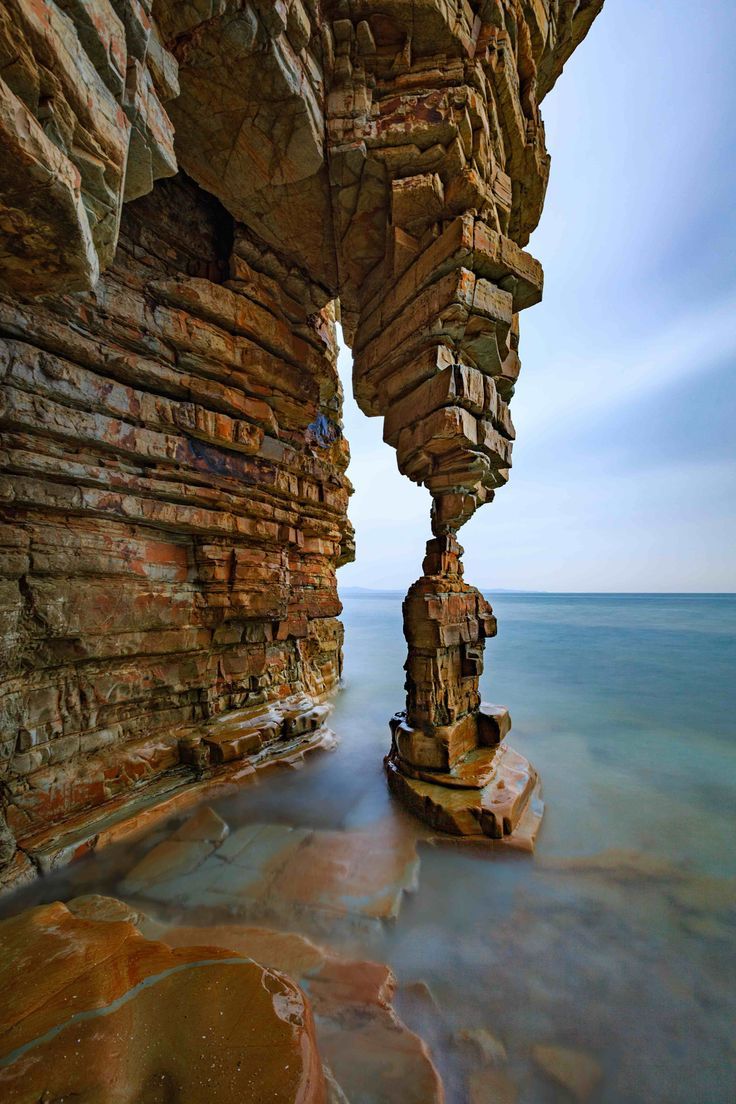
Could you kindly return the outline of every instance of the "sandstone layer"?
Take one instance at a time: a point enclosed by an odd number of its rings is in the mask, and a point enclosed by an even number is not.
[[[342,633],[334,571],[353,555],[335,339],[336,317],[354,351],[354,394],[367,415],[380,415],[402,472],[431,491],[434,537],[452,542],[457,529],[508,480],[514,430],[508,409],[519,370],[519,312],[540,299],[543,272],[525,248],[541,212],[549,168],[539,105],[603,4],[601,0],[224,0],[204,5],[158,0],[10,0],[0,16],[0,511],[2,638],[0,761],[0,864],[6,880],[34,873],[34,839],[126,797],[241,760],[264,759],[323,725],[318,706],[339,681]],[[411,649],[408,724],[433,740],[436,727],[465,723],[464,755],[477,712],[477,667],[492,617],[477,592],[434,582],[421,599],[456,606],[463,646],[439,644],[427,682]],[[450,713],[428,721],[413,709],[430,683]],[[452,772],[454,761],[424,763],[402,755],[404,765]]]

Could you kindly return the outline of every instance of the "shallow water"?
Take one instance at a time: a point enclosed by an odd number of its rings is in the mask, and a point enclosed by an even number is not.
[[[584,1050],[601,1065],[603,1077],[593,1099],[604,1103],[719,1104],[736,1099],[733,1028],[736,1005],[736,847],[736,596],[506,595],[493,598],[500,636],[487,647],[483,697],[510,706],[514,724],[508,741],[531,759],[542,775],[546,812],[535,857],[482,848],[420,844],[421,866],[418,892],[406,897],[396,924],[363,930],[337,925],[328,940],[337,948],[391,963],[401,982],[426,981],[436,1004],[407,987],[396,1003],[407,1020],[428,1038],[447,1083],[449,1100],[465,1101],[466,1052],[456,1042],[460,1029],[485,1027],[504,1044],[521,1104],[571,1100],[533,1063],[532,1046],[548,1044]],[[335,753],[313,755],[301,771],[270,774],[261,784],[213,804],[232,826],[262,820],[310,827],[384,829],[388,819],[421,841],[426,832],[394,805],[386,790],[381,761],[388,745],[387,717],[404,703],[400,594],[345,598],[345,683],[330,723],[343,742]],[[130,866],[131,852],[113,848],[46,880],[3,908],[91,892],[116,893],[120,872]],[[196,907],[181,919],[197,923]]]

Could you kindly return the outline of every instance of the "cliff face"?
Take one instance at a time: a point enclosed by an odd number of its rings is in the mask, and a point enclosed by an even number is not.
[[[3,399],[3,559],[5,572],[3,717],[6,819],[18,839],[178,764],[179,726],[229,710],[303,691],[319,697],[336,685],[342,640],[334,567],[349,552],[347,450],[340,431],[340,400],[331,312],[311,316],[273,280],[250,269],[251,242],[213,198],[179,177],[124,209],[115,261],[91,293],[27,304],[1,299]],[[237,278],[225,285],[231,254]]]
[[[540,216],[549,165],[538,105],[602,5],[602,0],[250,0],[198,4],[159,0],[9,0],[0,15],[0,353],[2,641],[0,759],[0,863],[21,868],[43,834],[147,781],[271,751],[324,719],[314,705],[339,679],[341,638],[334,569],[352,556],[340,389],[335,368],[335,302],[355,353],[355,394],[366,414],[382,415],[402,472],[431,490],[434,531],[444,541],[507,479],[514,433],[508,409],[518,371],[518,312],[541,297],[542,269],[523,249]],[[477,677],[481,658],[460,656],[463,678]],[[237,717],[216,731],[216,717]]]

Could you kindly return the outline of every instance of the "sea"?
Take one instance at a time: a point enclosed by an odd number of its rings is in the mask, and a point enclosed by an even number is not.
[[[531,760],[541,774],[546,811],[534,856],[497,848],[431,843],[417,833],[421,864],[416,892],[405,896],[399,917],[378,932],[333,933],[338,949],[390,963],[399,979],[398,1011],[428,1042],[445,1081],[449,1104],[466,1100],[461,1040],[464,1032],[487,1031],[501,1046],[519,1104],[554,1104],[574,1099],[538,1068],[537,1047],[567,1048],[591,1058],[601,1074],[589,1100],[602,1104],[731,1104],[736,1091],[736,594],[488,594],[498,619],[499,635],[488,643],[482,685],[483,699],[508,706],[514,723],[507,741]],[[413,832],[415,823],[388,795],[381,761],[389,745],[388,717],[404,703],[404,648],[400,593],[369,592],[344,596],[344,679],[330,723],[342,742],[336,751],[312,755],[299,772],[275,772],[262,783],[220,804],[228,822],[274,821],[308,827],[379,829],[392,816]],[[115,892],[115,876],[102,864],[97,886],[81,863],[34,888],[35,900],[78,892]]]

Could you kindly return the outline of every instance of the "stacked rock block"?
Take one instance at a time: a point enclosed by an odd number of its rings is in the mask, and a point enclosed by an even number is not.
[[[483,669],[484,640],[496,634],[496,623],[490,606],[480,592],[463,581],[459,546],[453,537],[429,540],[422,576],[410,589],[403,605],[405,631],[409,652],[406,664],[407,722],[396,739],[403,758],[432,769],[448,769],[476,743],[474,727],[472,733],[465,719],[477,711],[479,704],[478,681]],[[423,737],[423,728],[433,733],[430,744]]]
[[[356,389],[366,410],[384,415],[384,439],[396,448],[400,472],[430,490],[433,500],[433,527],[436,533],[453,532],[508,479],[514,432],[508,405],[519,373],[517,312],[541,299],[542,271],[535,260],[471,213],[452,220],[442,233],[396,281],[389,292],[371,300],[361,318],[356,339]]]
[[[463,581],[462,549],[452,535],[429,540],[421,578],[411,587],[403,604],[404,630],[408,646],[406,708],[391,719],[392,745],[386,764],[390,788],[416,813],[439,830],[461,835],[483,835],[498,839],[513,834],[534,796],[538,780],[533,767],[521,756],[500,744],[511,727],[507,709],[481,702],[479,688],[486,639],[496,635],[496,620],[483,594]],[[535,812],[528,815],[526,828],[533,834]]]
[[[392,788],[423,818],[446,830],[497,837],[511,833],[526,810],[537,780],[532,767],[514,753],[487,749],[484,732],[506,711],[480,705],[478,686],[485,637],[491,634],[492,615],[481,594],[462,582],[456,532],[508,479],[515,433],[509,409],[519,371],[519,313],[542,298],[542,267],[523,249],[541,214],[549,168],[538,104],[557,78],[563,60],[586,31],[601,6],[600,2],[560,4],[498,0],[417,5],[388,1],[378,14],[368,2],[334,5],[344,18],[333,23],[336,58],[328,118],[331,134],[331,172],[339,237],[352,246],[339,257],[343,318],[354,342],[354,394],[365,413],[384,417],[384,440],[396,449],[399,471],[431,492],[433,534],[422,576],[404,602],[404,628],[408,645],[406,714],[393,719],[393,746],[387,764]]]
[[[538,106],[600,9],[603,0],[228,0],[205,4],[163,0],[7,0],[0,13],[0,426],[2,433],[0,867],[16,854],[16,844],[165,775],[257,753],[315,721],[314,703],[338,682],[341,638],[334,569],[352,555],[340,390],[335,370],[335,318],[355,351],[354,392],[365,413],[380,416],[403,473],[429,489],[441,571],[432,566],[408,604],[408,633],[459,626],[463,659],[438,637],[436,658],[409,666],[410,714],[423,698],[479,718],[472,681],[490,621],[480,598],[460,584],[452,541],[459,526],[508,479],[514,433],[508,407],[518,373],[518,314],[541,296],[542,271],[524,249],[541,212],[549,165]]]
[[[343,258],[342,317],[354,334],[354,390],[364,413],[385,417],[385,440],[396,448],[400,471],[431,490],[435,532],[453,532],[508,479],[514,431],[508,408],[519,372],[518,312],[542,298],[542,269],[523,249],[541,213],[549,166],[537,104],[541,63],[549,63],[557,41],[549,20],[563,13],[495,0],[479,4],[426,4],[418,18],[406,3],[384,4],[381,16],[368,13],[369,5],[349,5],[365,18],[335,23],[338,59],[342,58],[330,96],[331,174],[337,185],[336,215],[346,241],[360,238]],[[575,35],[600,5],[575,5]]]

